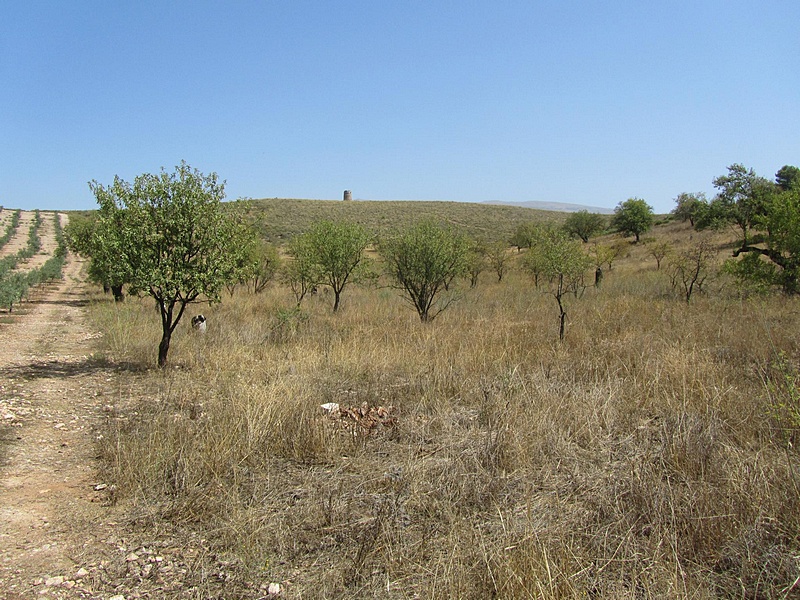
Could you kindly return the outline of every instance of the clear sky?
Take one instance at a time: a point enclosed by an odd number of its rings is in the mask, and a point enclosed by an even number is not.
[[[641,0],[458,0],[297,0],[209,1],[5,0],[0,8],[0,204],[14,208],[85,209],[97,206],[86,182],[111,183],[115,174],[129,181],[139,174],[173,168],[183,160],[206,174],[213,171],[227,181],[227,197],[279,197],[339,199],[346,188],[358,199],[569,202],[610,208],[632,196],[644,198],[659,212],[668,212],[679,192],[714,192],[711,180],[737,161],[770,178],[784,164],[800,165],[800,2],[796,0],[697,0],[649,2]]]

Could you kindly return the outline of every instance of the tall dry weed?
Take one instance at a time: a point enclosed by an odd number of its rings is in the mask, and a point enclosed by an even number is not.
[[[109,422],[104,451],[121,498],[148,506],[163,518],[202,530],[222,550],[240,557],[247,577],[287,581],[288,597],[641,598],[791,597],[800,571],[800,504],[797,488],[798,453],[775,441],[775,392],[764,381],[778,350],[790,366],[800,360],[796,300],[749,301],[727,294],[696,298],[690,306],[670,295],[662,277],[636,248],[604,280],[570,305],[566,340],[559,344],[556,304],[521,273],[511,273],[500,283],[483,283],[429,325],[422,324],[400,298],[388,291],[353,288],[335,316],[325,298],[311,297],[295,312],[289,292],[277,287],[257,296],[238,294],[206,310],[209,331],[205,337],[178,332],[168,372],[131,373]],[[97,308],[112,354],[122,361],[151,361],[136,333],[148,329],[103,316],[108,307]],[[393,417],[392,426],[368,430],[324,414],[319,405],[331,402],[344,407],[385,407]],[[145,303],[130,303],[131,319],[139,325],[152,318]]]

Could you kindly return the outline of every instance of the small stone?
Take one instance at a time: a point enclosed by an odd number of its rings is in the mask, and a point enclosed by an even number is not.
[[[134,562],[139,560],[139,556],[135,553],[131,552],[126,558],[126,562]]]
[[[94,486],[94,490],[97,491],[101,491],[107,488],[108,486],[107,484],[103,483],[102,483]]]
[[[120,594],[121,595],[115,595],[109,598],[108,600],[125,600],[125,596]]]
[[[275,582],[268,584],[267,591],[268,595],[280,595],[282,590],[281,585],[278,583],[273,583]]]
[[[89,575],[89,571],[82,567],[75,573],[74,577],[77,581],[78,580],[82,579]]]
[[[45,580],[44,585],[47,587],[51,587],[60,586],[64,581],[64,576],[56,576],[54,577],[50,577]]]

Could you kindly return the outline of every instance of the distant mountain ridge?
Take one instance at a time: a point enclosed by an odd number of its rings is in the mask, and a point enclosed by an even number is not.
[[[483,204],[508,205],[543,210],[561,212],[577,212],[583,210],[593,213],[604,214],[613,214],[614,210],[608,208],[584,205],[577,204],[540,201],[512,202],[494,201],[484,201]]]

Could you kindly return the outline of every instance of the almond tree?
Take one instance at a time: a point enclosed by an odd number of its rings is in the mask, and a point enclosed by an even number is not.
[[[588,243],[590,238],[604,230],[606,226],[606,218],[602,215],[595,213],[591,213],[586,210],[580,210],[569,215],[566,219],[563,225],[564,230],[570,235],[579,237],[584,243]]]
[[[566,234],[557,230],[550,230],[545,235],[541,235],[524,260],[525,267],[540,281],[543,277],[547,282],[546,293],[551,294],[556,300],[559,310],[559,339],[563,341],[565,334],[565,327],[567,312],[566,300],[569,294],[577,298],[585,288],[585,276],[591,265],[591,259],[584,253],[580,242],[569,238]]]
[[[451,304],[458,297],[447,289],[453,280],[466,272],[470,243],[466,237],[431,220],[425,220],[384,241],[380,250],[386,264],[387,272],[393,280],[393,286],[403,292],[405,298],[415,307],[422,322],[430,322]]]
[[[224,183],[218,182],[216,173],[206,176],[182,162],[173,173],[143,174],[130,183],[116,177],[111,185],[106,187],[94,181],[90,185],[100,207],[91,248],[100,249],[113,270],[124,274],[131,294],[147,294],[154,298],[158,306],[162,323],[162,336],[158,352],[158,367],[166,367],[171,337],[189,304],[200,300],[219,301],[221,291],[225,285],[241,278],[252,235],[236,206],[229,210],[223,208]]]
[[[688,305],[693,295],[698,292],[702,292],[703,287],[712,270],[714,258],[714,248],[708,240],[702,240],[693,244],[687,249],[673,256],[670,261],[670,276],[673,289],[682,295]]]
[[[318,279],[315,283],[329,286],[333,292],[334,298],[333,312],[337,312],[340,306],[342,292],[347,285],[369,278],[371,275],[365,255],[365,250],[372,238],[364,227],[356,223],[325,221],[316,222],[308,232],[304,233],[298,243],[292,246],[295,259],[308,262],[314,266]]]

